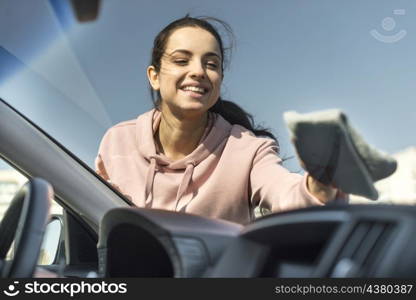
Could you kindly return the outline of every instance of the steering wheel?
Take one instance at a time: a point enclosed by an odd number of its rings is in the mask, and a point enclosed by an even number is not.
[[[32,277],[37,263],[45,229],[49,218],[50,201],[53,197],[53,190],[50,184],[45,180],[38,178],[33,178],[28,182],[18,191],[4,215],[4,217],[0,224],[0,276],[3,278],[23,278]],[[13,257],[11,261],[6,261],[5,259],[14,239],[15,244]]]

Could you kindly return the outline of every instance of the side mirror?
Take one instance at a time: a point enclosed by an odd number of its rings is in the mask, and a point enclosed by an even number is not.
[[[81,0],[71,0],[72,7],[79,22],[88,22],[96,20],[99,14],[100,7],[101,5],[100,0],[87,0],[89,1]]]
[[[43,241],[40,252],[38,261],[38,265],[49,265],[54,264],[59,262],[61,253],[64,253],[63,234],[63,220],[62,215],[52,215],[51,219],[47,225]]]

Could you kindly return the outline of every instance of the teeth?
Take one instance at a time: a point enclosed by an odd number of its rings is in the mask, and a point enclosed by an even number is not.
[[[205,93],[205,89],[203,88],[191,86],[187,86],[183,88],[183,90],[187,91],[189,91],[187,90],[201,93]]]

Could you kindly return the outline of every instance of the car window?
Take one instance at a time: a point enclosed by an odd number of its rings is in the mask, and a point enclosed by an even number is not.
[[[28,180],[27,178],[14,168],[0,158],[0,220],[2,220],[4,213],[7,209],[14,196],[18,191]],[[62,208],[57,202],[53,200],[51,207],[51,214],[62,215]]]
[[[19,190],[28,180],[27,178],[10,165],[0,158],[0,222],[14,197]],[[62,216],[63,212],[62,208],[57,202],[53,200],[50,211],[53,215]],[[44,255],[47,255],[41,251],[39,260],[41,264],[44,264],[49,261]],[[44,241],[44,244],[51,244],[54,237],[50,234],[46,235],[49,239]],[[13,244],[7,255],[7,259],[13,258]],[[49,231],[54,231],[50,227]]]
[[[282,116],[288,110],[307,112],[333,108],[339,108],[347,114],[351,122],[369,143],[395,157],[398,162],[398,169],[393,175],[376,183],[376,187],[380,195],[378,202],[352,195],[351,203],[416,204],[416,143],[412,137],[415,124],[414,78],[415,60],[413,53],[415,42],[411,35],[416,31],[416,2],[410,0],[397,3],[386,0],[377,1],[372,4],[321,0],[311,1],[264,1],[260,4],[254,2],[241,5],[241,1],[184,1],[168,3],[134,1],[124,2],[102,0],[98,21],[78,23],[68,1],[27,1],[3,0],[0,4],[0,97],[28,117],[93,169],[100,141],[108,128],[125,120],[131,120],[152,108],[145,70],[149,63],[150,52],[155,35],[169,22],[190,12],[194,15],[210,15],[224,20],[231,25],[236,36],[236,44],[229,68],[225,70],[223,96],[236,102],[252,114],[257,122],[271,128],[279,139],[281,157],[287,158],[282,164],[293,172],[303,173]],[[12,195],[17,185],[5,182],[3,186],[4,193]]]
[[[0,220],[2,220],[5,212],[9,206],[14,196],[21,187],[27,182],[27,178],[11,167],[0,158]]]

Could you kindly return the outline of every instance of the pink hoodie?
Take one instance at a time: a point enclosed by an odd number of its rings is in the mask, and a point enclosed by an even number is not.
[[[138,206],[179,211],[215,218],[220,218],[239,223],[247,223],[253,219],[253,209],[258,206],[277,212],[314,205],[323,205],[323,203],[309,193],[306,187],[306,176],[291,173],[281,165],[281,159],[277,156],[278,147],[272,139],[255,137],[252,132],[239,125],[231,125],[219,115],[215,114],[211,129],[205,134],[197,148],[183,159],[172,161],[165,156],[156,152],[153,136],[160,122],[160,113],[156,109],[139,116],[136,120],[126,121],[118,124],[108,130],[102,140],[96,162],[97,173],[110,182],[123,194]]]

